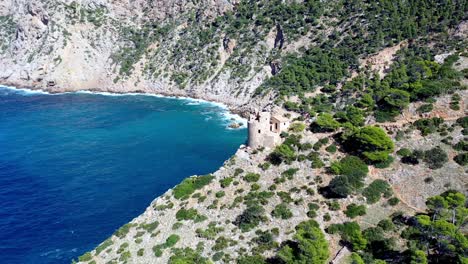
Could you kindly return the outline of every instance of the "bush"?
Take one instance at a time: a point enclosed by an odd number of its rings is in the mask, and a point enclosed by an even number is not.
[[[224,196],[225,196],[225,192],[223,191],[219,191],[217,192],[216,192],[215,196],[216,198],[220,198]]]
[[[293,179],[293,176],[300,170],[297,168],[289,168],[291,169],[287,169],[287,170],[282,172],[281,175],[289,179],[289,180]]]
[[[304,131],[305,127],[306,127],[304,123],[296,122],[298,123],[292,123],[289,128],[288,130],[296,133]]]
[[[332,144],[328,146],[328,148],[327,146],[325,150],[328,152],[334,154],[332,153],[336,153],[337,149],[336,145]]]
[[[439,147],[436,147],[431,149],[424,152],[424,162],[427,164],[429,168],[434,169],[438,169],[442,167],[448,160],[448,156],[446,152]]]
[[[166,239],[165,246],[167,248],[173,247],[180,239],[180,236],[176,235],[177,234],[173,234],[171,235]]]
[[[391,192],[391,188],[389,184],[384,180],[377,179],[379,180],[374,180],[369,186],[364,189],[362,193],[364,197],[366,197],[368,203],[371,204],[375,203],[379,201],[382,195],[382,194],[387,195]]]
[[[317,152],[312,151],[307,157],[311,162],[311,167],[314,168],[321,168],[325,165],[321,159],[320,156],[321,155]]]
[[[281,164],[282,162],[291,163],[296,157],[295,151],[288,145],[284,143],[275,148],[275,149],[268,157],[268,159],[272,164],[277,165]]]
[[[183,220],[193,220],[196,222],[201,222],[205,220],[206,220],[206,216],[200,215],[199,215],[197,210],[195,209],[185,209],[181,208],[183,209],[179,209],[176,214],[176,219],[180,221]]]
[[[235,179],[232,177],[226,177],[228,178],[221,179],[220,182],[221,187],[224,188],[228,187],[233,181]]]
[[[311,125],[311,131],[316,132],[332,132],[336,130],[336,129],[340,127],[340,123],[334,119],[332,115],[327,113],[321,113],[317,118]]]
[[[287,219],[291,218],[293,215],[291,211],[285,203],[281,203],[281,204],[276,205],[274,209],[271,214],[272,214],[272,216],[276,218]]]
[[[335,174],[342,174],[340,176],[333,178],[329,185],[330,191],[339,196],[340,197],[345,197],[358,190],[362,188],[364,185],[363,181],[368,172],[368,167],[362,160],[355,156],[348,156],[337,162],[333,162],[330,168],[330,171]]]
[[[412,151],[406,148],[402,148],[396,152],[399,156],[403,157],[407,157],[411,155],[412,153]]]
[[[174,249],[173,250],[174,254],[169,258],[168,264],[180,264],[187,263],[206,264],[210,264],[211,262],[206,258],[201,256],[199,252],[194,250],[190,248],[178,249],[180,248],[176,248]]]
[[[393,152],[394,145],[391,139],[384,130],[378,127],[372,126],[368,126],[360,129],[349,138],[345,142],[346,149],[350,150],[356,153],[360,156],[364,158],[368,161],[372,163],[382,162],[388,160],[389,153]]]
[[[460,154],[459,154],[454,157],[454,161],[459,164],[459,165],[464,166],[468,164],[468,153],[462,153]]]
[[[296,226],[296,232],[293,237],[294,241],[286,241],[278,252],[278,258],[285,263],[310,263],[323,264],[327,261],[329,254],[328,243],[322,231],[317,222],[313,220],[308,220],[310,221],[303,222]]]
[[[433,109],[433,104],[429,103],[430,104],[424,104],[417,108],[417,112],[422,113],[427,113],[432,111]]]
[[[264,212],[265,212],[264,208],[258,205],[250,205],[252,206],[248,206],[246,210],[240,215],[235,219],[234,224],[235,225],[239,227],[243,232],[246,232],[256,227],[261,222],[265,221],[266,217],[264,216]]]
[[[412,124],[420,131],[422,136],[425,136],[432,133],[436,132],[440,125],[444,123],[444,119],[436,117],[432,118],[424,119],[419,119]]]
[[[86,262],[91,260],[92,258],[92,256],[90,252],[86,252],[86,253],[79,257],[78,260],[81,262]]]
[[[260,179],[260,175],[255,173],[247,173],[243,178],[245,181],[250,182],[256,182]]]
[[[349,205],[348,205],[346,210],[345,213],[349,218],[354,218],[358,216],[362,216],[366,214],[366,206],[362,205],[357,205],[353,203]]]
[[[243,256],[237,259],[237,264],[267,264],[266,260],[260,255],[255,255],[253,256]]]
[[[185,199],[189,198],[191,194],[192,194],[196,191],[194,190],[200,189],[206,185],[208,185],[214,178],[214,176],[210,175],[203,175],[205,176],[191,177],[184,180],[178,185],[173,189],[173,194],[176,199]]]
[[[363,236],[359,224],[355,222],[346,222],[342,224],[333,224],[328,227],[328,232],[332,234],[336,233],[340,233],[341,239],[351,245],[353,250],[356,251],[365,249],[367,245],[367,240]]]
[[[390,198],[388,201],[389,205],[394,206],[396,206],[400,201],[398,198],[394,197]]]

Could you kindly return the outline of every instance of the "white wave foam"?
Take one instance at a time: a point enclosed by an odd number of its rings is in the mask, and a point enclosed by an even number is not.
[[[50,93],[46,91],[38,89],[39,90],[34,90],[26,88],[20,88],[12,87],[8,86],[0,85],[0,88],[6,89],[10,91],[14,92],[18,94],[25,95],[33,95],[44,94],[50,95]]]
[[[231,113],[226,105],[222,103],[214,102],[201,99],[196,99],[187,97],[179,96],[166,96],[157,94],[143,93],[120,93],[102,92],[82,90],[77,91],[73,92],[51,93],[40,89],[35,90],[26,88],[19,88],[7,86],[0,85],[0,88],[8,89],[22,95],[48,95],[71,94],[75,93],[78,94],[87,94],[109,96],[149,96],[153,97],[173,99],[187,101],[186,105],[208,105],[216,107],[222,109],[222,118],[227,124],[227,126],[234,122],[242,124],[241,128],[247,128],[247,120],[236,114]]]

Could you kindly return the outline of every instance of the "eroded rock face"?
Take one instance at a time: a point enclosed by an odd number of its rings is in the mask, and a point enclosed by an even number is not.
[[[7,37],[0,40],[0,48],[4,42],[7,49],[0,51],[0,80],[1,84],[44,89],[54,92],[86,89],[116,92],[126,92],[141,91],[145,92],[196,97],[223,102],[235,107],[246,104],[255,90],[270,73],[266,70],[251,73],[240,86],[238,80],[231,75],[230,71],[220,72],[212,72],[205,82],[189,83],[185,88],[174,83],[170,76],[149,77],[146,70],[151,59],[146,57],[145,52],[131,64],[132,70],[126,77],[119,74],[122,65],[116,64],[116,58],[122,55],[125,48],[132,50],[140,48],[154,53],[158,52],[158,60],[155,71],[177,72],[180,65],[191,63],[185,58],[180,59],[177,65],[168,61],[174,52],[178,52],[179,37],[192,30],[187,24],[187,20],[208,24],[222,14],[233,9],[238,1],[218,0],[185,1],[181,0],[134,1],[116,0],[50,0],[46,1],[32,0],[5,0],[0,3],[0,15],[8,18],[9,22],[0,27],[0,33],[5,33]],[[155,40],[140,47],[130,41],[129,32],[144,32],[144,27],[149,25],[154,28],[170,25],[168,36]],[[225,58],[221,59],[219,71],[226,60],[233,52],[236,46],[236,40],[228,38],[224,41]],[[241,58],[243,64],[253,63],[250,58]],[[198,51],[191,51],[187,56],[193,56]],[[257,103],[264,105],[268,98]],[[150,38],[144,35],[143,40]]]

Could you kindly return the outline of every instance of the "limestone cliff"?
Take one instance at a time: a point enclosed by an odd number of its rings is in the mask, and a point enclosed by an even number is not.
[[[234,76],[231,69],[223,66],[230,57],[236,45],[236,40],[225,37],[221,31],[212,32],[209,39],[200,39],[215,18],[234,8],[236,1],[220,0],[186,1],[175,0],[165,1],[117,1],[95,0],[70,1],[52,0],[44,1],[6,0],[0,3],[0,83],[26,87],[45,89],[54,92],[80,90],[93,90],[119,92],[145,92],[188,96],[223,102],[233,106],[238,106],[246,104],[255,90],[269,74],[269,69],[252,59],[245,57],[241,59],[246,63],[254,63],[260,68],[250,70],[245,77],[239,78]],[[260,105],[267,104],[266,98]]]

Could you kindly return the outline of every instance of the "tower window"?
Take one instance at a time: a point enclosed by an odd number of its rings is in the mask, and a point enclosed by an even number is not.
[[[261,130],[258,130],[259,135],[261,132]]]

